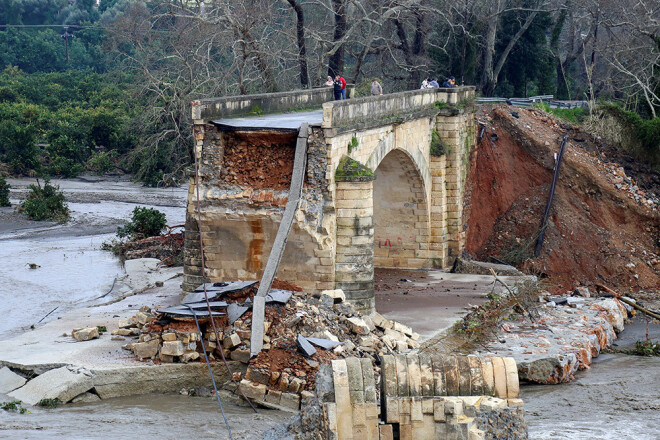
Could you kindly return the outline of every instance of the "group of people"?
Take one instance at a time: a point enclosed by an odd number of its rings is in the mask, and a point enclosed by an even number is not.
[[[440,88],[437,78],[431,79],[427,76],[422,82],[420,89],[436,88]],[[452,75],[444,81],[441,87],[444,88],[451,88],[456,87],[455,79]]]
[[[336,75],[334,79],[330,76],[327,77],[327,80],[324,84],[324,86],[329,87],[333,87],[334,97],[335,100],[339,100],[346,99],[346,80],[340,75]],[[371,86],[371,95],[374,96],[382,95],[383,93],[382,87],[377,79],[374,79]]]
[[[346,80],[341,75],[337,74],[334,79],[330,76],[327,77],[327,81],[323,85],[327,87],[333,87],[334,97],[335,100],[346,100]],[[437,78],[430,79],[429,77],[425,77],[421,85],[420,89],[439,88],[450,88],[457,87],[455,83],[455,78],[452,75],[443,82],[442,86],[439,85]],[[371,96],[378,96],[383,94],[383,90],[381,85],[376,78],[374,79],[371,85]]]

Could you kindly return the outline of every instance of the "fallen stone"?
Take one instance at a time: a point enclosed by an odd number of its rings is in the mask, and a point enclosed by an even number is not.
[[[340,341],[328,340],[330,339],[314,338],[306,338],[310,343],[326,350],[331,350],[342,343],[338,342]]]
[[[180,356],[184,354],[185,350],[183,343],[180,341],[164,341],[160,353],[164,355],[173,356]]]
[[[367,325],[364,320],[358,317],[352,317],[347,319],[349,326],[350,330],[354,333],[361,335],[366,335],[370,333],[369,327]]]
[[[134,316],[130,318],[126,319],[120,319],[118,322],[118,327],[121,328],[127,328],[136,327],[137,325],[137,320]]]
[[[586,298],[590,298],[591,295],[590,294],[588,287],[584,286],[578,286],[574,291],[574,295],[580,296]]]
[[[346,297],[344,291],[341,289],[335,289],[333,290],[325,290],[321,291],[321,295],[327,295],[332,298],[333,298],[335,304],[336,303],[346,302]]]
[[[132,335],[132,333],[131,329],[124,328],[120,328],[120,329],[113,330],[110,335],[124,336],[128,336]]]
[[[233,351],[232,351],[230,355],[231,359],[234,360],[241,362],[245,364],[248,364],[250,359],[250,351],[247,349],[237,349]]]
[[[177,335],[174,333],[163,333],[161,336],[164,342],[165,341],[176,341],[177,339]]]
[[[622,313],[617,300],[613,298],[610,298],[593,304],[590,308],[593,310],[600,310],[606,312],[606,317],[607,321],[611,324],[616,332],[619,333],[624,330],[624,321],[625,313]]]
[[[319,299],[321,306],[328,308],[332,308],[334,304],[334,299],[328,295],[322,294]]]
[[[298,394],[290,393],[282,393],[280,399],[280,406],[294,410],[299,410],[300,406],[300,397]]]
[[[97,327],[92,327],[88,328],[78,328],[72,330],[72,337],[79,341],[87,341],[93,339],[99,338],[99,332]]]
[[[7,394],[14,390],[23,386],[27,381],[26,379],[10,370],[7,366],[0,369],[0,394]]]
[[[198,352],[194,351],[191,351],[184,353],[181,358],[181,362],[187,363],[191,361],[199,359],[200,355]]]
[[[66,367],[59,368],[50,370],[29,381],[22,387],[10,393],[9,396],[15,399],[30,405],[35,405],[40,401],[44,399],[58,399],[64,403],[68,402],[75,397],[90,390],[93,385],[93,374],[87,370],[82,368]]]
[[[370,317],[375,326],[381,329],[382,330],[390,329],[393,327],[393,323],[389,320],[385,318],[380,314],[376,312],[374,312]]]
[[[249,399],[255,399],[253,400],[263,401],[268,387],[264,384],[254,383],[248,380],[244,379],[239,384],[240,390],[245,397]]]
[[[310,343],[305,337],[299,334],[296,340],[297,346],[299,350],[304,356],[308,357],[312,357],[317,351]]]
[[[226,349],[230,349],[235,347],[241,344],[241,340],[240,336],[236,333],[232,333],[231,335],[226,336],[223,340],[223,347]]]
[[[132,344],[132,350],[136,356],[140,359],[150,358],[151,359],[155,358],[158,353],[159,345],[160,345],[158,340],[153,340],[151,341]]]

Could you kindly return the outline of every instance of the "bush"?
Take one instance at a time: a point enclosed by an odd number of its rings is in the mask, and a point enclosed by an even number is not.
[[[10,190],[10,186],[6,181],[5,177],[0,175],[0,206],[11,206],[9,199]]]
[[[124,226],[118,228],[117,235],[121,238],[127,237],[133,240],[156,236],[160,236],[162,231],[166,225],[166,218],[165,214],[153,208],[137,207],[133,211],[131,221]]]
[[[64,197],[63,193],[59,190],[59,186],[54,186],[50,184],[50,179],[46,177],[43,188],[37,180],[37,185],[29,185],[29,192],[25,201],[19,206],[19,211],[25,213],[30,219],[39,221],[48,220],[52,220],[60,222],[65,222],[69,217],[69,210]]]
[[[87,168],[95,173],[99,175],[103,175],[108,173],[115,167],[113,161],[116,151],[112,150],[113,151],[99,153],[93,152],[92,155],[87,162]]]

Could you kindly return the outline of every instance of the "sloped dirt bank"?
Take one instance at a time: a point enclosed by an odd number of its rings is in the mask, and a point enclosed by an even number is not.
[[[553,291],[565,291],[579,285],[602,283],[622,291],[659,288],[660,284],[658,193],[657,179],[647,175],[637,177],[644,169],[639,167],[620,167],[611,156],[613,149],[573,127],[569,131],[569,136],[543,247],[540,258],[531,259],[552,179],[554,154],[558,152],[564,130],[558,122],[540,111],[498,107],[482,107],[477,116],[486,127],[484,134],[471,157],[467,206],[468,225],[466,251],[484,262],[495,257],[537,274],[547,275]]]

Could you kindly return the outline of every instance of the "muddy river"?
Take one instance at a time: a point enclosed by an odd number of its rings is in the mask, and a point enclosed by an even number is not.
[[[102,243],[113,236],[117,226],[127,219],[135,206],[151,206],[165,212],[170,225],[184,223],[186,188],[164,189],[147,189],[125,180],[55,180],[64,191],[72,212],[72,220],[65,225],[30,222],[13,213],[13,208],[0,208],[0,302],[0,339],[7,339],[36,325],[57,318],[58,314],[91,303],[110,289],[115,278],[123,273],[123,267],[112,254],[98,249]],[[635,357],[619,354],[607,354],[598,358],[589,371],[579,372],[575,383],[556,386],[523,386],[522,391],[531,439],[660,439],[660,359]],[[31,414],[18,414],[0,411],[0,438],[25,439],[95,439],[144,437],[168,439],[186,437],[205,439],[229,438],[214,399],[176,395],[151,395],[107,400],[96,403],[67,405],[56,409],[31,408]],[[235,439],[260,439],[263,432],[289,418],[289,414],[263,410],[256,416],[234,399],[225,399],[225,407]],[[645,326],[639,323],[628,327],[619,343],[623,346],[643,337]],[[9,182],[13,186],[12,200],[15,204],[22,198],[29,180],[13,180]],[[650,328],[654,339],[660,339],[658,326]],[[30,270],[30,262],[41,266]],[[0,402],[7,401],[6,396],[0,396]]]

